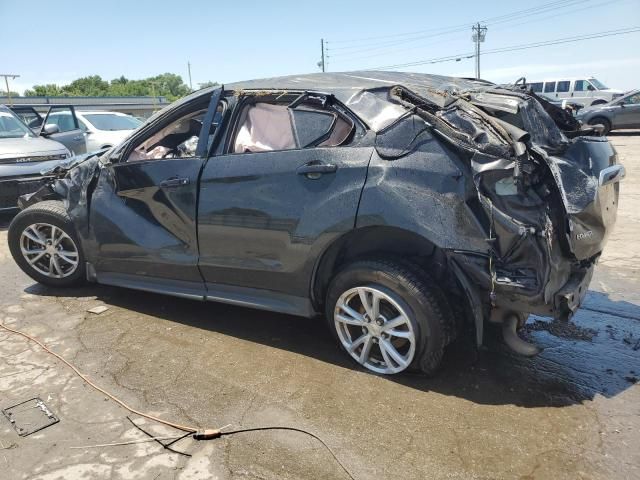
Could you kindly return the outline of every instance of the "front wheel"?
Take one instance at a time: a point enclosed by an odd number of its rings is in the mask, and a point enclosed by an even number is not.
[[[84,280],[84,258],[80,247],[80,243],[71,220],[61,201],[43,201],[35,204],[18,213],[9,226],[8,236],[9,248],[14,259],[20,268],[29,276],[40,283],[56,287],[70,286],[80,283]]]
[[[327,296],[326,313],[328,324],[342,348],[351,358],[370,371],[381,374],[395,374],[408,369],[419,370],[427,374],[433,374],[438,368],[446,345],[451,335],[449,334],[451,318],[450,308],[443,293],[426,273],[399,260],[362,260],[350,264],[338,273],[331,283]]]

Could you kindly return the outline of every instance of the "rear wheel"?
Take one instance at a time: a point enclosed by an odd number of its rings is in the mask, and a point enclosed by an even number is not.
[[[607,118],[603,117],[595,117],[589,121],[589,125],[601,125],[604,127],[602,135],[607,135],[611,130],[611,123]]]
[[[400,261],[378,260],[363,260],[352,263],[339,272],[331,283],[327,296],[326,313],[328,324],[342,348],[351,358],[370,371],[382,374],[394,374],[409,369],[418,370],[432,375],[439,366],[449,335],[450,310],[443,293],[425,273]]]
[[[33,205],[22,211],[13,219],[9,228],[8,236],[9,248],[14,259],[21,269],[32,278],[40,283],[57,287],[74,285],[80,283],[84,280],[84,259],[76,232],[66,210],[61,201],[45,201]]]

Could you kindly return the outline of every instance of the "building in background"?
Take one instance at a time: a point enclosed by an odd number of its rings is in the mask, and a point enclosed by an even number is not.
[[[59,104],[72,105],[78,110],[103,110],[114,111],[128,114],[140,118],[146,118],[156,111],[170,104],[166,97],[162,96],[152,97],[147,96],[107,97],[62,96],[58,97],[31,96],[23,97],[10,97],[0,96],[0,104],[9,105],[11,102],[13,105],[28,104],[41,104],[54,105]]]

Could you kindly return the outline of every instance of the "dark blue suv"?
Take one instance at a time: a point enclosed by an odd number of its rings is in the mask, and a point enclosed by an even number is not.
[[[323,314],[341,347],[357,362],[374,373],[393,374],[410,368],[433,374],[446,346],[462,332],[473,332],[476,344],[482,344],[484,322],[503,323],[506,342],[519,353],[533,355],[538,350],[515,334],[530,313],[566,319],[579,307],[616,216],[619,181],[625,174],[609,141],[575,125],[566,113],[518,86],[496,86],[486,82],[420,74],[381,72],[315,74],[258,80],[198,91],[158,113],[118,148],[76,159],[53,172],[56,178],[37,193],[21,198],[22,209],[9,228],[10,249],[18,265],[36,281],[53,286],[69,286],[88,281],[310,317]]]

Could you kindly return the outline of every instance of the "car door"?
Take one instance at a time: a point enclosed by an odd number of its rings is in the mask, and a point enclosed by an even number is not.
[[[561,80],[557,82],[556,89],[556,98],[562,100],[570,98],[570,86],[571,82],[567,80]]]
[[[640,128],[640,92],[628,96],[617,102],[615,117],[615,126],[618,128]]]
[[[256,115],[250,129],[245,128],[250,115],[246,111],[248,104],[237,108],[225,151],[208,159],[202,174],[198,212],[198,232],[200,243],[200,268],[210,296],[237,294],[255,306],[263,302],[268,292],[285,294],[288,300],[278,297],[277,304],[272,301],[269,308],[292,313],[301,313],[296,307],[290,308],[286,302],[293,302],[292,297],[308,299],[311,274],[318,256],[330,242],[354,227],[358,203],[373,149],[359,141],[365,129],[356,119],[329,106],[308,110],[284,106],[278,114],[266,110],[263,116]],[[343,123],[326,132],[328,121],[323,113],[336,114],[349,123],[350,137],[341,138],[346,130]],[[319,142],[313,138],[324,135],[325,141]],[[249,129],[255,135],[246,135]]]
[[[574,80],[573,85],[572,100],[583,105],[587,106],[591,104],[592,91],[587,88],[591,85],[584,79]]]
[[[75,155],[86,153],[86,141],[84,133],[80,127],[76,117],[74,108],[71,106],[57,106],[50,109],[44,119],[43,123],[45,127],[52,124],[57,126],[59,130],[57,133],[46,135],[47,138],[60,142],[64,145]]]
[[[220,88],[212,94],[201,94],[169,111],[141,130],[115,152],[112,163],[103,168],[92,196],[90,217],[91,233],[96,249],[93,266],[97,280],[102,283],[120,285],[187,296],[203,297],[204,285],[197,266],[198,248],[196,221],[199,176],[206,156],[204,153],[210,130],[206,115],[210,102],[215,106],[220,97]]]

